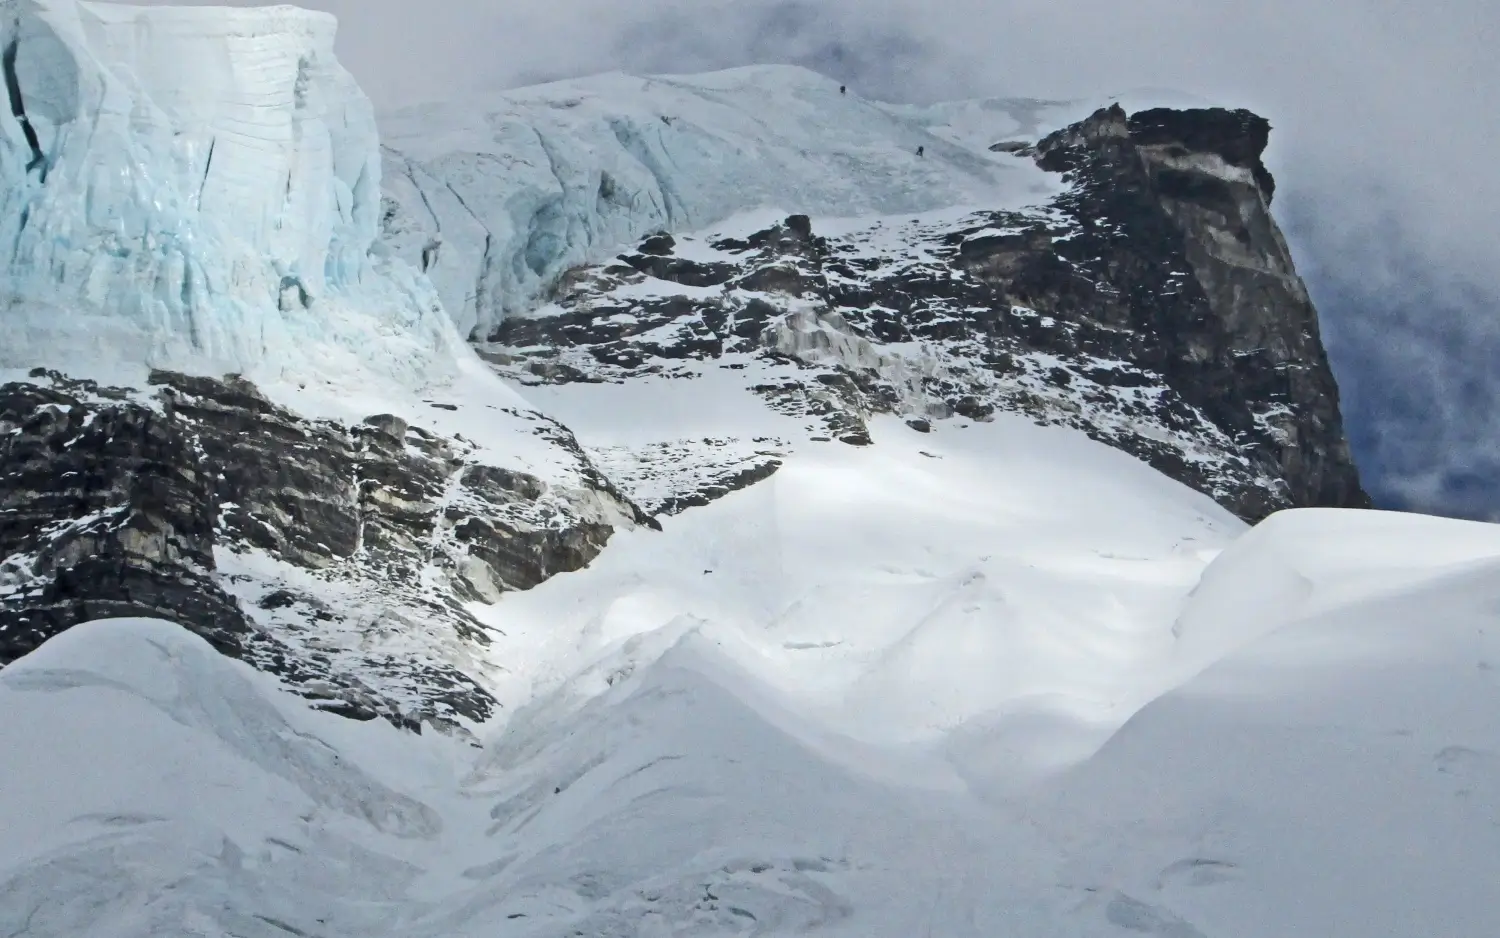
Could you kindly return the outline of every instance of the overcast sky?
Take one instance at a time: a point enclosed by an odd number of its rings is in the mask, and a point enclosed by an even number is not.
[[[402,103],[606,70],[692,71],[753,62],[797,61],[852,83],[869,96],[913,100],[1015,94],[1093,97],[1140,87],[1168,87],[1262,112],[1276,127],[1268,160],[1279,181],[1276,210],[1319,305],[1366,484],[1387,504],[1500,517],[1500,246],[1500,177],[1492,162],[1500,147],[1500,1],[1481,0],[732,0],[305,0],[341,17],[340,55],[379,104]]]

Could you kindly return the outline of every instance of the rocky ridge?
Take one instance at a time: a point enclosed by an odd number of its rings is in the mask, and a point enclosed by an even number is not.
[[[997,411],[1020,412],[1042,422],[1072,426],[1135,455],[1252,521],[1289,506],[1367,507],[1342,430],[1337,389],[1322,348],[1314,309],[1269,209],[1275,183],[1260,159],[1270,133],[1266,120],[1243,110],[1145,111],[1129,117],[1116,105],[1033,143],[1000,143],[997,150],[1062,175],[1066,190],[1049,203],[1021,211],[958,210],[819,232],[819,221],[798,214],[749,234],[655,235],[610,263],[574,269],[560,280],[541,311],[505,321],[481,352],[504,375],[523,384],[622,381],[648,376],[691,379],[707,367],[738,370],[773,409],[808,419],[814,437],[865,446],[869,415],[896,412],[924,431],[936,421],[986,420]]]

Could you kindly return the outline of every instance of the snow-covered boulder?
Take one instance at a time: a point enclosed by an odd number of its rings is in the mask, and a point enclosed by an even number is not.
[[[337,372],[367,366],[413,379],[422,375],[452,341],[432,288],[405,265],[369,254],[379,225],[380,158],[372,106],[333,54],[335,18],[286,6],[251,9],[131,6],[70,0],[0,0],[0,46],[9,105],[0,115],[0,283],[7,305],[0,365],[77,364],[81,352],[197,369],[268,374],[307,369]]]

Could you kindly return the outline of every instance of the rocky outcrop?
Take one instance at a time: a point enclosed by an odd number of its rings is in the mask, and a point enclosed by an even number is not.
[[[1222,429],[1260,473],[1280,478],[1286,490],[1271,505],[1368,507],[1343,431],[1338,390],[1321,343],[1316,311],[1270,211],[1275,181],[1260,159],[1269,139],[1269,122],[1249,111],[1156,109],[1127,116],[1116,106],[1041,142],[1038,160],[1043,167],[1061,171],[1076,181],[1073,192],[1059,201],[1078,231],[1059,254],[1133,300],[1127,304],[1097,302],[1107,321],[1154,338],[1139,361],[1161,372],[1186,400]],[[1181,289],[1164,279],[1163,270],[1186,270],[1193,276]],[[1123,246],[1141,238],[1155,251]]]
[[[236,601],[215,581],[215,485],[185,428],[162,412],[126,398],[125,391],[59,382],[55,387],[11,383],[0,388],[0,557],[5,557],[0,590],[0,664],[18,658],[61,630],[85,620],[125,615],[170,615],[192,622],[194,629],[222,651],[238,651],[252,629]]]
[[[744,238],[707,237],[681,252],[681,236],[657,235],[607,265],[573,270],[559,283],[544,314],[507,320],[485,353],[501,372],[521,382],[624,381],[643,376],[694,378],[705,368],[735,369],[775,409],[818,425],[813,437],[865,446],[871,413],[898,413],[930,429],[932,420],[982,421],[1003,410],[1078,428],[1207,493],[1249,521],[1291,506],[1367,507],[1342,431],[1337,390],[1319,339],[1316,314],[1269,210],[1275,184],[1260,159],[1270,133],[1266,121],[1246,111],[1145,111],[1130,118],[1116,106],[1032,144],[998,151],[1062,175],[1068,188],[1050,204],[1023,211],[964,212],[877,223],[865,231],[825,237],[802,215]]]
[[[392,415],[376,415],[355,426],[305,419],[265,399],[254,386],[233,377],[218,380],[157,372],[148,394],[37,372],[31,381],[0,388],[0,666],[79,622],[113,616],[152,616],[177,621],[208,639],[217,649],[277,675],[322,706],[359,718],[452,728],[490,716],[495,701],[476,678],[490,636],[463,603],[533,586],[556,573],[579,569],[599,553],[613,532],[612,520],[649,520],[605,483],[572,440],[582,474],[601,480],[586,493],[564,492],[534,476],[479,461],[467,440],[434,434]],[[534,414],[539,434],[568,437],[556,423]],[[589,512],[578,507],[590,498],[614,512]]]
[[[751,438],[719,437],[669,441],[633,447],[620,446],[600,448],[592,452],[593,458],[631,497],[643,510],[653,516],[672,516],[692,508],[705,506],[729,494],[770,478],[781,468],[785,454],[785,441],[764,437]]]

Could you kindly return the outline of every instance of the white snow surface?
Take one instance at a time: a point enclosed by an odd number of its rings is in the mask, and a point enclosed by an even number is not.
[[[754,66],[696,75],[639,77],[616,73],[553,83],[460,102],[415,106],[382,115],[388,219],[383,243],[419,268],[428,250],[428,273],[462,333],[484,335],[506,316],[525,313],[561,272],[580,264],[600,261],[652,231],[695,231],[745,212],[764,210],[843,217],[918,212],[961,205],[1001,210],[1045,201],[1061,184],[1026,160],[988,150],[989,145],[1046,119],[1047,107],[1028,100],[995,100],[973,108],[895,106],[840,93],[837,81],[792,66]]]
[[[846,221],[887,254],[875,218],[1025,206],[1053,194],[1057,181],[990,143],[1032,140],[1091,111],[1074,103],[995,100],[913,108],[868,102],[807,71],[773,66],[667,78],[602,76],[388,115],[382,157],[370,106],[332,56],[333,18],[293,9],[140,8],[62,0],[0,0],[0,42],[23,114],[0,112],[0,242],[9,245],[0,375],[41,364],[139,383],[140,363],[245,373],[304,414],[349,419],[393,411],[552,482],[574,480],[578,467],[537,429],[556,417],[607,467],[677,463],[691,477],[696,444],[732,432],[709,456],[727,463],[769,449],[784,463],[772,478],[646,529],[620,530],[591,566],[471,610],[498,632],[492,647],[462,650],[504,706],[480,746],[317,713],[277,684],[164,621],[112,620],[75,627],[0,673],[0,928],[9,936],[535,936],[1159,936],[1163,938],[1500,934],[1500,636],[1500,527],[1376,512],[1289,511],[1248,530],[1211,501],[1080,433],[1008,416],[917,433],[893,417],[871,420],[872,447],[815,442],[804,421],[774,413],[733,374],[707,367],[686,380],[508,389],[457,338],[531,309],[554,276],[661,228],[687,232],[804,212]]]
[[[213,374],[233,371],[264,379],[286,374],[376,375],[413,386],[450,370],[457,343],[431,285],[403,263],[371,252],[379,226],[381,166],[376,126],[370,103],[333,55],[334,17],[287,6],[254,9],[133,6],[72,0],[0,0],[0,36],[11,105],[0,118],[0,242],[6,246],[0,274],[6,342],[0,348],[0,365],[81,368],[88,362],[139,361]]]
[[[919,435],[892,418],[874,422],[874,447],[799,443],[772,479],[664,521],[665,531],[622,531],[591,567],[474,610],[499,627],[494,686],[506,706],[481,748],[319,714],[174,625],[141,620],[92,623],[67,632],[0,674],[0,931],[21,935],[626,936],[823,934],[833,936],[1169,936],[1496,934],[1500,917],[1489,891],[1500,878],[1500,636],[1500,527],[1374,512],[1291,511],[1249,530],[1209,501],[1077,432],[1006,418]],[[692,413],[647,416],[657,395],[628,386],[553,388],[548,408],[572,421],[585,445],[642,444],[689,428]]]

